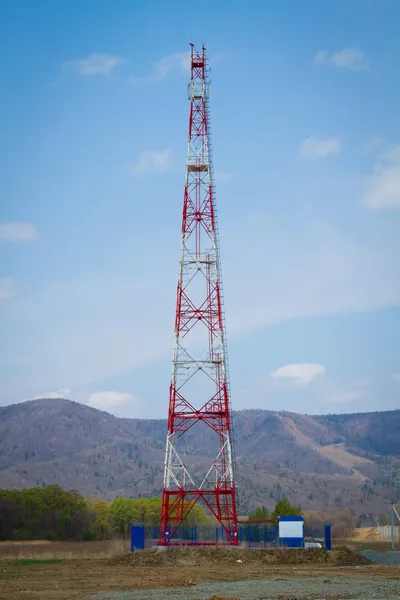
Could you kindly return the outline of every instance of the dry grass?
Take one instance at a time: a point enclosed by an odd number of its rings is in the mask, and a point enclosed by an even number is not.
[[[370,562],[362,558],[356,551],[343,547],[330,552],[320,549],[305,549],[250,550],[215,548],[202,548],[174,549],[152,552],[135,552],[117,556],[108,561],[109,566],[115,565],[158,568],[163,566],[176,567],[196,567],[209,568],[226,565],[234,565],[238,562],[245,564],[282,565],[303,565],[307,564],[332,566],[339,565],[362,565]]]
[[[378,541],[364,540],[344,538],[339,538],[334,540],[336,546],[345,546],[354,551],[358,551],[366,549],[371,550],[375,550],[379,552],[388,552],[391,548],[391,543],[387,541]]]
[[[370,527],[366,528],[358,528],[354,529],[353,534],[353,539],[359,541],[380,541],[379,531],[377,532],[377,527]]]
[[[106,541],[78,542],[59,542],[38,541],[16,542],[0,542],[0,560],[46,560],[69,559],[109,559],[128,552],[129,548],[129,542],[121,540],[110,540]]]

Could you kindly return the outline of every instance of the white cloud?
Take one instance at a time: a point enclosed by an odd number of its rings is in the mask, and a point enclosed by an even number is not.
[[[391,145],[386,151],[383,156],[383,157],[387,162],[395,164],[399,164],[400,162],[400,145]]]
[[[372,175],[368,178],[363,198],[364,204],[370,208],[375,209],[387,209],[400,208],[400,145],[394,145],[384,153],[380,157],[373,169]]]
[[[0,240],[12,242],[26,242],[35,240],[37,236],[37,231],[36,227],[32,224],[27,222],[11,222],[7,223],[0,223]]]
[[[349,404],[360,401],[364,397],[367,389],[372,381],[368,378],[364,378],[356,381],[343,387],[339,387],[335,385],[330,385],[324,390],[322,390],[321,396],[325,403],[332,404]]]
[[[93,53],[84,59],[77,59],[63,63],[64,69],[71,69],[84,76],[91,76],[95,75],[108,76],[119,65],[123,63],[123,59],[119,57],[102,53]]]
[[[276,379],[290,379],[298,385],[308,385],[317,377],[325,373],[325,368],[323,364],[309,363],[297,363],[291,364],[279,368],[270,374],[270,376]]]
[[[139,416],[138,412],[141,413],[141,400],[130,393],[123,393],[115,391],[99,391],[91,394],[87,403],[91,407],[117,414],[122,410],[127,408],[127,407],[136,409],[135,416]]]
[[[347,48],[330,54],[324,50],[317,53],[314,59],[314,64],[319,65],[331,65],[337,68],[346,69],[356,71],[369,70],[369,62],[367,57],[363,51],[359,48]]]
[[[400,372],[393,374],[393,379],[400,382]]]
[[[236,407],[240,409],[249,407],[273,410],[285,410],[310,414],[325,414],[329,412],[350,412],[356,410],[367,410],[370,405],[374,406],[375,390],[370,379],[366,378],[348,382],[331,379],[325,372],[324,366],[319,364],[311,365],[306,369],[301,362],[299,365],[288,365],[267,376],[258,377],[248,383],[248,387],[236,393]],[[391,409],[390,404],[386,408]]]
[[[219,182],[224,183],[230,181],[232,178],[232,174],[227,172],[221,171],[217,171],[215,175],[216,181]]]
[[[330,155],[334,155],[338,154],[341,150],[342,146],[340,141],[336,138],[331,138],[321,139],[314,136],[310,136],[303,141],[300,151],[300,155],[305,158],[318,159],[323,158]]]
[[[168,148],[160,151],[154,150],[146,150],[141,152],[136,163],[128,167],[129,172],[134,175],[139,175],[147,172],[161,174],[159,173],[164,173],[170,170],[172,165],[171,150]]]
[[[0,301],[2,300],[6,300],[12,297],[13,295],[13,282],[11,278],[7,277],[0,277]]]
[[[132,76],[130,79],[133,84],[141,81],[158,82],[165,80],[171,73],[178,72],[182,72],[186,73],[190,71],[190,64],[191,58],[189,52],[182,52],[178,53],[173,53],[163,57],[154,63],[152,70],[148,75],[142,76]]]
[[[55,391],[48,392],[41,394],[39,394],[33,397],[33,400],[42,399],[54,399],[63,398],[70,399],[71,393],[71,389],[69,388],[62,388]]]
[[[383,137],[379,135],[375,135],[370,138],[370,139],[366,141],[365,146],[366,149],[374,151],[381,151],[387,144],[387,140]]]

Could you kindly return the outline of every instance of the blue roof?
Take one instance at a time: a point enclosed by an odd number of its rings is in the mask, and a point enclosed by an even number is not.
[[[279,517],[279,521],[304,521],[304,517],[300,516],[282,516],[284,517]]]

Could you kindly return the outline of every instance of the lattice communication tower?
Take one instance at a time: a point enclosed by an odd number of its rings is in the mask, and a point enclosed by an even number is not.
[[[191,77],[188,89],[190,108],[188,146],[181,235],[181,249],[177,290],[174,349],[170,391],[159,545],[181,544],[180,528],[197,502],[203,503],[222,526],[225,543],[238,545],[236,503],[236,491],[232,442],[232,429],[221,273],[213,170],[211,152],[208,63],[204,45],[199,53],[191,43]],[[194,445],[202,446],[202,458],[187,447]]]

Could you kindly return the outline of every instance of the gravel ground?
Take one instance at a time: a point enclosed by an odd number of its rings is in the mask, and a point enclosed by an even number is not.
[[[375,564],[388,565],[400,565],[400,551],[391,551],[383,553],[378,552],[374,550],[364,550],[359,553],[363,556]]]
[[[93,594],[88,597],[92,600],[205,600],[215,597],[219,600],[227,599],[234,600],[366,600],[400,600],[400,585],[399,581],[382,578],[377,579],[373,577],[343,577],[324,578],[320,577],[306,578],[278,578],[265,580],[251,580],[235,582],[215,583],[205,583],[183,588],[171,588],[117,592]]]

